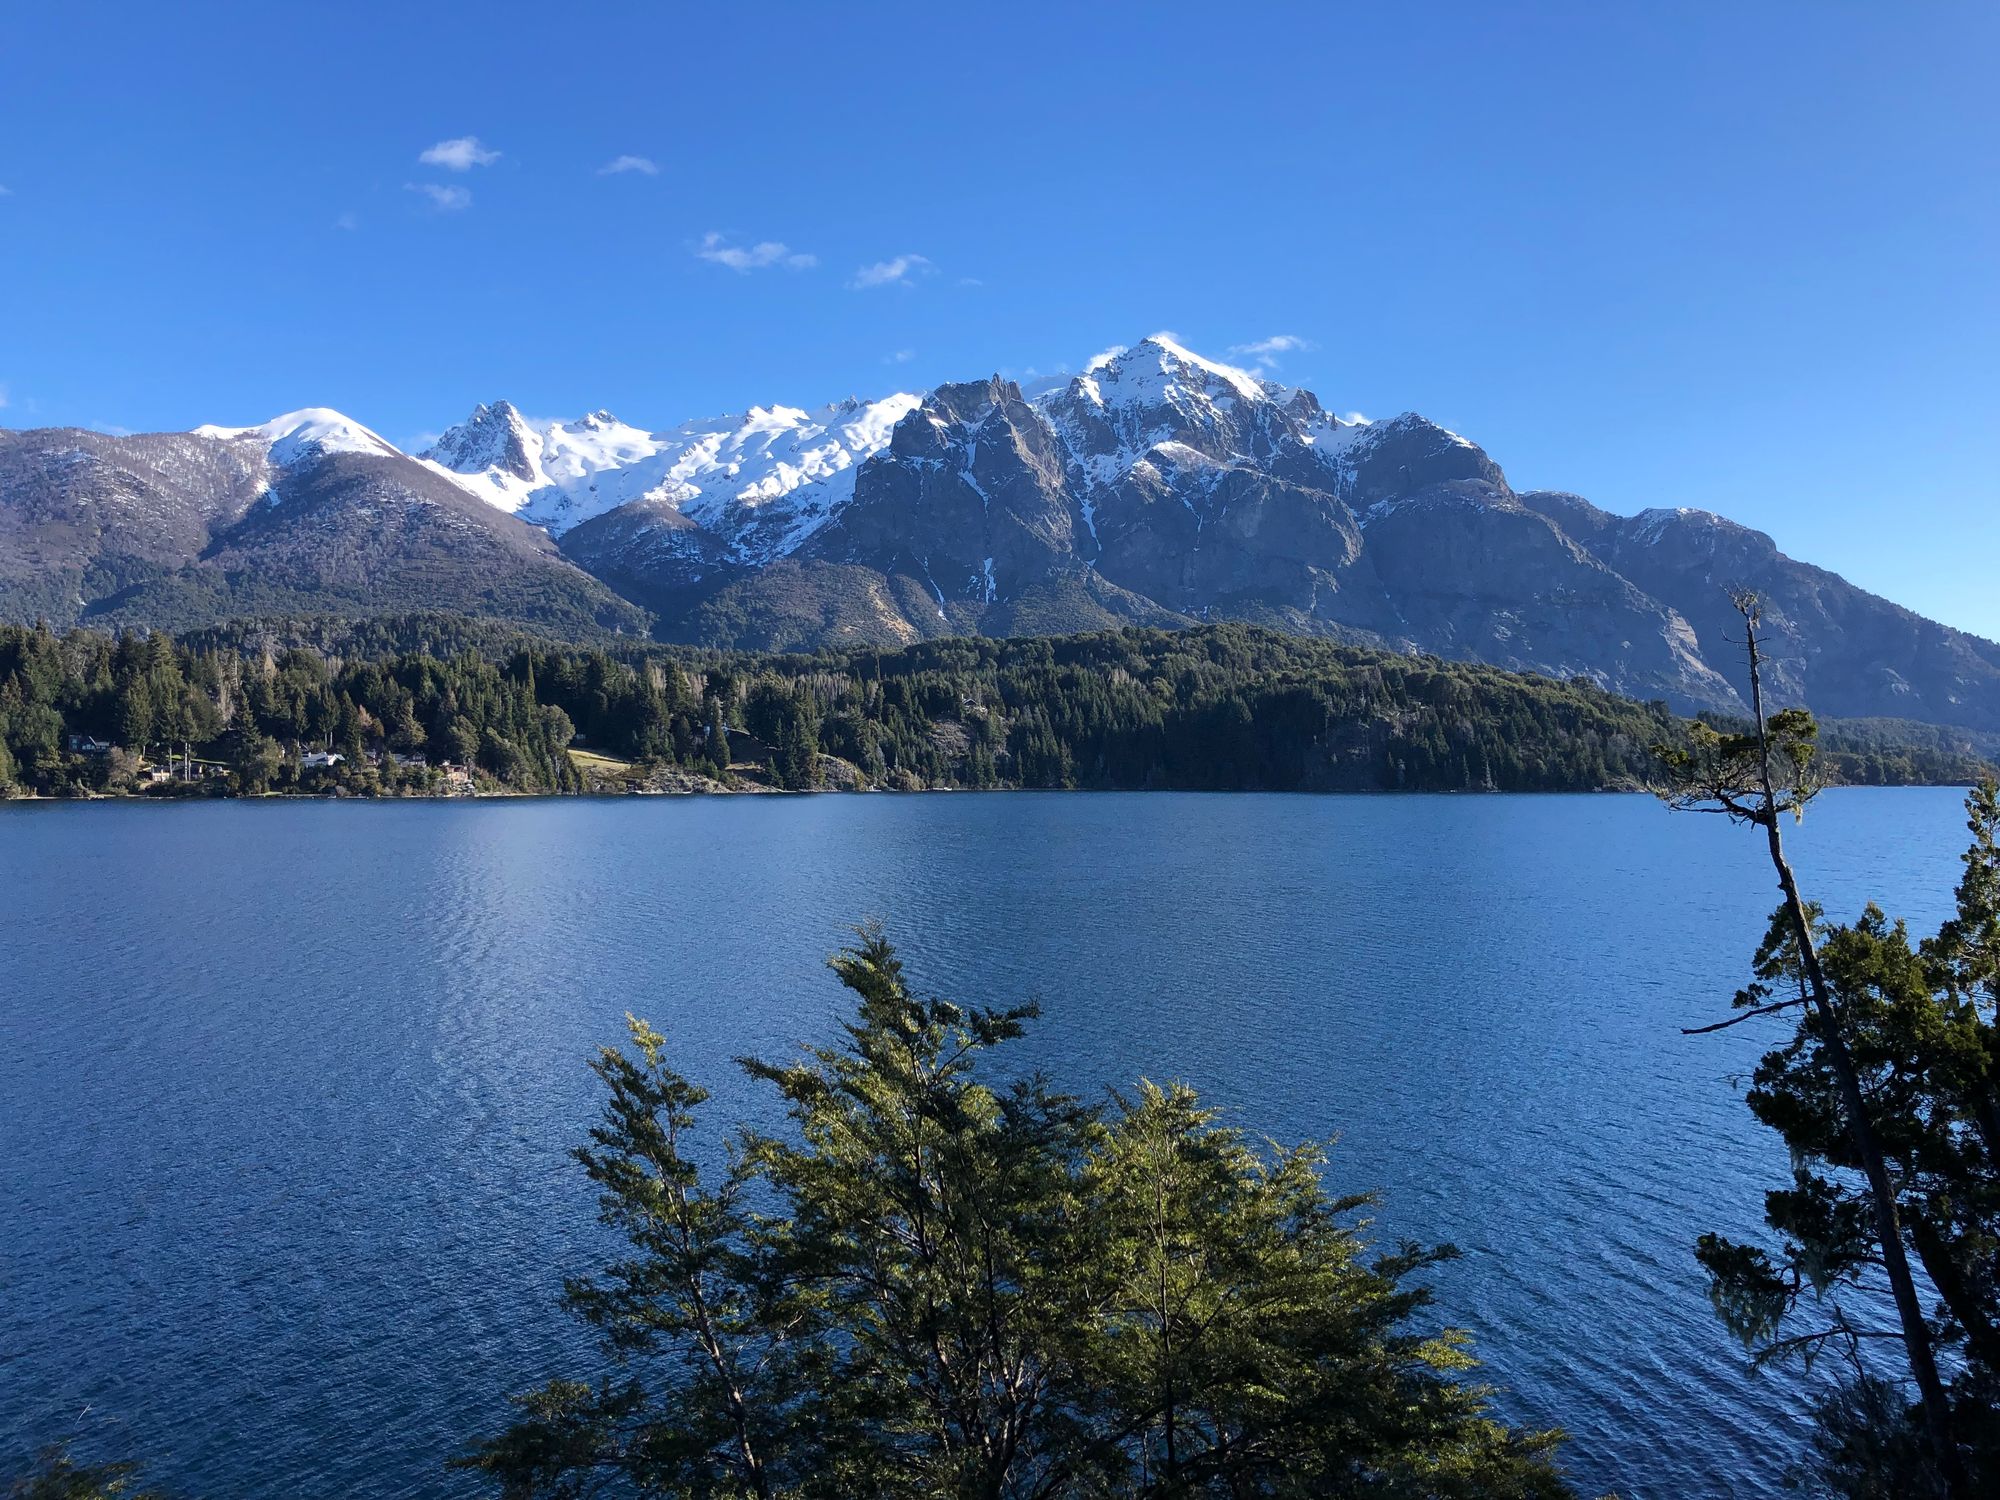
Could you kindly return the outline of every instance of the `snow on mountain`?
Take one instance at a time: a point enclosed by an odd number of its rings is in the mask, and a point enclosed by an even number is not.
[[[503,511],[517,513],[546,481],[541,464],[543,436],[507,401],[478,405],[466,421],[448,431],[419,459]]]
[[[258,426],[234,428],[206,425],[193,429],[196,436],[232,441],[253,440],[265,445],[270,464],[282,468],[331,453],[355,453],[394,457],[403,455],[377,433],[330,408],[306,408],[276,417]]]
[[[1281,447],[1292,446],[1338,470],[1341,453],[1367,430],[1367,423],[1342,423],[1323,410],[1312,394],[1262,380],[1248,371],[1200,356],[1166,335],[1156,334],[1129,348],[1109,349],[1063,386],[1034,396],[1033,403],[1053,428],[1080,473],[1087,522],[1091,511],[1090,492],[1116,483],[1164,445],[1177,445],[1217,462],[1265,462]]]
[[[1146,402],[1152,399],[1172,399],[1193,389],[1210,398],[1227,399],[1226,391],[1251,402],[1267,399],[1267,386],[1250,372],[1201,357],[1164,334],[1154,334],[1132,348],[1112,355],[1086,374],[1106,401]]]
[[[886,446],[896,422],[921,402],[915,394],[899,393],[875,402],[843,401],[814,412],[786,406],[752,407],[748,413],[696,420],[662,432],[647,432],[600,411],[575,421],[530,421],[505,401],[479,408],[422,455],[422,460],[488,501],[558,535],[629,502],[643,499],[668,501],[696,523],[732,537],[745,561],[783,554],[816,529],[852,491],[852,467]]]
[[[897,393],[875,401],[846,400],[815,410],[776,405],[700,419],[659,431],[633,426],[602,410],[571,420],[533,419],[505,400],[480,405],[416,459],[487,503],[557,536],[637,500],[665,504],[715,539],[726,557],[752,566],[790,555],[837,516],[853,497],[859,465],[888,448],[896,423],[925,404],[917,393]],[[1106,351],[1073,378],[1036,383],[1028,402],[1068,457],[1084,525],[1093,534],[1097,494],[1150,461],[1182,469],[1197,457],[1214,463],[1262,463],[1284,448],[1299,462],[1346,471],[1342,457],[1372,429],[1337,421],[1311,396],[1195,353],[1163,333]],[[263,443],[272,466],[283,468],[326,453],[402,456],[392,443],[334,410],[310,407],[250,428],[196,428],[198,437]]]

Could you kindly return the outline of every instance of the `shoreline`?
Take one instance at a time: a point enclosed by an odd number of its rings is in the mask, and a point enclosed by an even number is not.
[[[367,795],[320,792],[214,796],[154,796],[143,794],[93,794],[86,796],[53,796],[31,793],[0,798],[0,810],[11,805],[182,805],[304,803],[348,803],[384,805],[406,802],[437,803],[509,802],[604,802],[756,797],[795,798],[882,796],[886,797],[1044,795],[1331,797],[1541,797],[1656,796],[1644,787],[1612,787],[1510,790],[1477,788],[1423,789],[1369,788],[1316,789],[1222,788],[1023,787],[822,788],[795,790],[764,786],[648,790],[562,792],[508,791]],[[1823,791],[1969,790],[1977,783],[1966,781],[1884,783],[1837,783]]]

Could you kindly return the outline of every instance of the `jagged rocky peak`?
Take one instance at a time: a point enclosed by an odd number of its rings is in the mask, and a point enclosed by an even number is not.
[[[1353,424],[1343,423],[1325,410],[1314,393],[1302,388],[1290,388],[1282,391],[1277,398],[1282,409],[1305,429],[1323,426],[1329,430],[1341,429]]]
[[[996,375],[982,381],[951,383],[936,387],[895,426],[890,438],[890,452],[898,458],[935,458],[962,442],[968,430],[977,429],[996,412],[1012,405],[1023,419],[1032,419],[1017,383]]]
[[[526,481],[537,478],[533,451],[540,442],[518,410],[505,399],[477,406],[466,420],[448,430],[420,456],[460,474],[475,474],[494,469]]]

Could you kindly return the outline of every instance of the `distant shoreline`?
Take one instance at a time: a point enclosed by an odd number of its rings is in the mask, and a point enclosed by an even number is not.
[[[1477,788],[1411,789],[1354,787],[1317,790],[1252,788],[1016,787],[963,788],[827,787],[797,790],[753,785],[665,790],[585,791],[564,793],[533,790],[501,790],[470,793],[399,793],[384,795],[339,794],[326,792],[206,796],[158,796],[141,793],[96,793],[85,796],[14,795],[0,798],[0,809],[15,804],[45,806],[107,804],[164,806],[181,805],[308,803],[354,803],[359,804],[513,802],[614,802],[756,797],[788,799],[876,796],[898,799],[933,796],[972,797],[1026,795],[1057,796],[1219,796],[1321,798],[1541,798],[1554,797],[1655,796],[1649,788],[1637,787],[1508,790]],[[1839,782],[1823,789],[1828,792],[1969,789],[1977,783],[1962,780],[1876,784]]]

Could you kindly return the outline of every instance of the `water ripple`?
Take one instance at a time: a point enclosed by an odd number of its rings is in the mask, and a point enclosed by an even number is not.
[[[686,1070],[715,1089],[717,1118],[772,1115],[726,1060],[827,1035],[840,1005],[822,961],[860,918],[886,919],[920,985],[981,1002],[1041,998],[1045,1015],[1021,1056],[1081,1092],[1142,1074],[1190,1079],[1241,1123],[1288,1138],[1336,1135],[1336,1183],[1385,1192],[1376,1234],[1454,1240],[1466,1254],[1435,1276],[1438,1314],[1473,1331],[1511,1417],[1565,1426],[1579,1484],[1635,1498],[1768,1494],[1799,1437],[1801,1393],[1789,1376],[1753,1380],[1710,1312],[1689,1247],[1700,1230],[1749,1231],[1783,1154],[1750,1123],[1734,1085],[1764,1039],[1676,1033],[1726,1005],[1773,898],[1750,841],[1630,798],[1313,798],[1017,795],[597,803],[12,807],[0,809],[0,1239],[0,1450],[19,1451],[85,1422],[95,1446],[154,1457],[157,1483],[212,1498],[338,1494],[372,1500],[469,1494],[442,1459],[505,1418],[501,1395],[559,1370],[582,1349],[552,1300],[560,1278],[604,1253],[587,1188],[567,1157],[597,1107],[584,1060],[636,1010],[664,1028]],[[1874,895],[1919,922],[1937,919],[1956,873],[1959,804],[1947,791],[1831,795],[1799,843],[1809,889],[1839,915]]]

